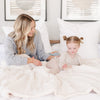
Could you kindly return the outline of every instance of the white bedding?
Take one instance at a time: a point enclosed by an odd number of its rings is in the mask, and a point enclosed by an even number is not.
[[[62,99],[58,97],[56,97],[53,95],[52,94],[50,95],[45,96],[33,99],[27,99],[30,100],[100,100],[100,96],[96,94],[92,93],[86,95],[84,95],[73,97],[69,99]],[[12,97],[9,99],[5,98],[0,96],[0,100],[28,100],[26,99],[19,98],[13,97]]]
[[[9,66],[11,67],[5,66],[7,67],[0,66],[0,93],[3,97],[10,98],[8,94],[10,93],[14,95],[16,97],[24,98],[23,100],[30,100],[28,99],[25,98],[31,98],[29,99],[32,100],[37,97],[40,98],[40,96],[44,98],[44,96],[49,95],[50,97],[54,98],[54,99],[59,97],[59,99],[61,98],[65,99],[69,99],[77,96],[89,94],[92,90],[97,94],[100,95],[100,60],[96,60],[98,59],[94,60],[91,60],[93,62],[88,65],[74,66],[72,68],[68,69],[65,71],[61,71],[59,74],[55,75],[48,73],[48,71],[45,67],[45,66],[40,67],[36,67],[35,69],[33,65],[19,66]],[[34,69],[33,71],[32,68],[33,67]],[[51,95],[48,94],[53,94]],[[88,61],[90,62],[90,60]],[[55,97],[56,96],[58,97]]]
[[[81,67],[75,66],[73,67],[73,69],[69,69],[69,70],[67,70],[67,73],[66,72],[62,72],[58,74],[56,77],[58,80],[56,80],[56,82],[54,81],[55,80],[55,76],[52,75],[50,75],[48,73],[46,73],[44,71],[45,75],[44,76],[41,76],[41,79],[42,79],[42,77],[44,77],[46,75],[47,77],[44,78],[46,78],[49,79],[49,81],[51,82],[50,84],[48,83],[48,86],[50,86],[51,88],[48,87],[48,88],[46,88],[46,91],[44,87],[44,91],[41,92],[46,94],[46,95],[43,94],[42,95],[44,95],[44,96],[39,97],[37,96],[37,98],[33,98],[33,99],[26,99],[24,98],[24,99],[21,98],[18,98],[18,97],[13,97],[12,96],[10,98],[7,96],[7,94],[6,94],[7,92],[4,91],[4,93],[3,93],[3,91],[1,92],[2,96],[0,97],[0,100],[64,100],[61,98],[57,96],[54,96],[54,93],[55,95],[60,95],[62,97],[66,98],[67,100],[84,100],[85,99],[85,100],[100,100],[100,97],[99,94],[100,94],[100,86],[99,85],[100,85],[100,79],[99,78],[100,78],[100,74],[99,71],[100,71],[100,63],[99,60],[92,60],[92,62],[91,65],[93,65],[93,66],[89,66],[89,65],[86,66],[86,65],[85,66],[83,65]],[[10,90],[11,92],[11,89],[14,89],[14,88],[12,88],[12,85],[10,84],[10,81],[7,82],[7,84],[5,84],[6,83],[5,81],[2,82],[2,86],[4,86],[8,88],[9,87]],[[2,51],[0,51],[0,52],[3,52],[0,54],[0,58],[1,58],[0,62],[1,61],[0,64],[3,63],[5,65],[5,62],[4,62],[4,56],[3,56],[3,53],[4,51],[2,50]],[[8,75],[7,74],[8,71],[6,70],[6,74],[4,76],[2,76],[3,77],[5,76],[5,79],[7,79]],[[14,80],[15,76],[14,77],[12,77],[11,73],[9,73],[9,77],[10,77],[10,79],[13,78]],[[98,94],[96,94],[92,92],[91,94],[90,92],[93,90]],[[43,71],[38,72],[39,74],[37,74],[37,76],[40,75],[40,72],[42,73]],[[56,89],[54,89],[55,86],[53,86],[53,84],[56,84]],[[60,82],[63,82],[61,84],[58,84],[59,83],[59,79],[60,79]],[[64,84],[66,80],[66,83],[69,83],[67,85]],[[85,83],[84,88],[82,87],[83,85],[82,84]],[[3,47],[3,45],[0,47],[0,50],[1,50],[1,47]],[[79,90],[82,90],[83,89],[84,90],[79,92]],[[17,95],[15,94],[16,96],[18,96],[19,94],[17,94]],[[79,84],[80,83],[80,86],[76,84]],[[16,84],[13,84],[13,86],[15,85],[16,86]],[[17,91],[19,93],[19,89]],[[2,66],[0,70],[2,69]],[[3,68],[3,71],[5,68]],[[18,71],[16,71],[16,74]],[[67,77],[64,77],[64,76],[67,76]],[[75,76],[72,78],[72,76]],[[16,69],[16,67],[14,67]],[[10,69],[11,71],[12,69]],[[12,72],[13,73],[14,70]],[[0,71],[1,73],[2,71]],[[9,84],[8,86],[7,84]],[[2,88],[0,88],[2,90]],[[74,93],[72,94],[72,92]],[[57,51],[57,48],[56,48]],[[25,67],[28,68],[28,67]],[[0,74],[1,77],[1,74]],[[56,82],[58,82],[56,83]],[[39,85],[41,85],[39,84]],[[58,87],[60,87],[58,88]],[[54,91],[54,90],[56,90]],[[67,91],[67,90],[69,90]],[[50,91],[48,92],[48,91]],[[59,46],[58,46],[59,47]],[[53,49],[54,50],[54,49]],[[2,56],[1,55],[2,55]],[[3,59],[2,59],[3,58]],[[3,62],[2,61],[3,61]],[[5,67],[5,66],[4,66]],[[7,69],[7,68],[6,68]],[[43,69],[42,69],[43,70]],[[38,71],[38,70],[37,71]],[[72,78],[72,79],[71,78]],[[16,79],[15,79],[16,80]],[[51,81],[50,80],[51,80]],[[53,80],[53,81],[52,81]],[[43,81],[42,81],[43,82]],[[30,83],[31,84],[31,83]],[[43,84],[42,84],[43,85]],[[82,85],[82,86],[81,86]],[[6,89],[6,88],[5,88]],[[88,88],[88,89],[87,88]],[[20,90],[21,91],[21,90]],[[79,93],[78,92],[79,92]],[[67,94],[66,94],[67,93]],[[90,93],[90,94],[89,93]],[[4,95],[3,94],[4,94]],[[47,95],[48,94],[48,95]]]

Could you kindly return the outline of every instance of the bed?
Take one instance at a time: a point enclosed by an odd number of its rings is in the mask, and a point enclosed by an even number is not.
[[[80,37],[80,36],[84,37],[84,44],[82,44],[82,45],[79,52],[82,57],[85,58],[91,59],[95,58],[99,58],[98,59],[92,60],[91,64],[94,65],[96,64],[97,69],[94,67],[92,67],[92,70],[88,65],[88,71],[91,73],[89,74],[93,73],[93,75],[88,77],[96,80],[95,81],[95,82],[91,80],[90,81],[90,82],[94,84],[96,88],[91,88],[92,87],[88,84],[85,86],[87,86],[85,89],[86,91],[84,93],[74,94],[76,95],[71,95],[67,97],[63,98],[62,97],[55,94],[51,91],[50,93],[40,96],[36,97],[32,99],[33,98],[26,98],[10,96],[10,97],[5,96],[5,94],[0,96],[0,100],[65,100],[85,100],[100,100],[100,89],[99,85],[100,79],[99,81],[100,68],[99,70],[100,65],[100,61],[98,60],[100,57],[100,45],[98,43],[99,31],[100,27],[99,29],[100,24],[96,23],[97,22],[92,23],[82,24],[80,25],[67,22],[62,21],[64,20],[58,19],[57,21],[59,26],[60,34],[60,40],[50,40],[50,42],[49,43],[49,38],[47,29],[45,24],[44,23],[44,22],[37,25],[37,29],[39,30],[41,35],[42,41],[44,45],[45,52],[49,53],[50,52],[54,51],[63,52],[65,49],[66,51],[66,43],[62,40],[62,36],[65,35],[69,36],[72,35],[76,35]],[[0,65],[6,66],[5,57],[7,56],[4,53],[4,44],[0,44]],[[68,70],[67,75],[71,76],[70,73],[70,72],[74,70],[75,71],[77,71],[73,74],[76,75],[76,72],[80,70],[82,73],[82,71],[86,72],[87,70],[86,66],[84,69],[84,64],[81,68],[76,67],[71,70]],[[3,27],[3,30],[5,34],[6,37],[13,29],[12,27],[5,27],[7,26]],[[58,87],[60,94],[61,92],[60,87],[58,83]],[[58,75],[57,78],[62,77],[63,80],[63,77]],[[84,84],[84,82],[81,77],[80,81],[81,80]],[[76,82],[75,84],[79,83],[77,82],[79,81],[75,81]],[[69,84],[67,84],[67,88],[68,88]],[[89,87],[90,87],[88,90],[87,88]],[[88,75],[87,73],[84,74]],[[97,77],[93,77],[96,76],[97,74]],[[62,82],[64,81],[62,80],[61,80]],[[96,83],[97,85],[97,86],[95,85]],[[80,34],[83,33],[85,34]],[[66,75],[65,72],[64,74]],[[81,84],[80,87],[81,89]],[[84,91],[84,88],[82,88],[83,89]],[[50,44],[51,42],[51,46]],[[82,67],[83,69],[81,69]],[[85,76],[87,77],[89,76]],[[66,82],[67,83],[67,79]],[[79,70],[76,70],[77,69]],[[80,76],[80,73],[79,74]],[[66,77],[65,78],[66,80]],[[73,82],[74,84],[74,81]],[[57,91],[56,92],[57,94]],[[1,91],[0,93],[1,94]],[[96,92],[98,93],[95,93]]]
[[[44,96],[37,97],[32,99],[28,98],[29,99],[23,98],[25,99],[22,98],[16,97],[10,96],[12,97],[4,97],[4,95],[0,97],[0,100],[64,100],[63,98],[60,97],[60,99],[58,96],[54,96],[54,94],[52,93],[49,94]],[[65,100],[85,100],[83,99],[88,100],[100,100],[100,95],[97,94],[93,91],[92,91],[89,93],[76,95],[68,98],[66,99]],[[6,65],[5,61],[4,57],[5,59],[4,50],[4,44],[0,44],[0,65]],[[50,43],[54,45],[52,45],[52,50],[54,50],[58,51],[60,45],[58,40],[56,41],[51,40]],[[100,45],[98,45],[98,49],[100,50],[100,47],[99,49]]]

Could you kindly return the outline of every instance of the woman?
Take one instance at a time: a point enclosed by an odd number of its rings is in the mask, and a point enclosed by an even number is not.
[[[22,65],[32,63],[37,66],[41,66],[42,65],[40,61],[47,60],[49,60],[55,56],[50,56],[50,55],[45,53],[41,38],[40,34],[38,30],[35,30],[35,25],[36,27],[35,21],[32,17],[26,14],[22,14],[20,15],[19,15],[15,22],[14,27],[14,31],[9,34],[5,42],[5,51],[7,64],[12,65]],[[25,54],[29,56],[29,57],[22,56],[20,55]]]

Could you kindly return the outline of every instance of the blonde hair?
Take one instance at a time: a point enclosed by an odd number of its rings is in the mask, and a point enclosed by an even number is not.
[[[14,27],[14,31],[9,34],[9,36],[13,38],[16,44],[17,48],[18,54],[22,54],[25,53],[24,47],[28,47],[31,51],[32,53],[35,47],[33,41],[35,33],[34,34],[32,37],[28,37],[28,34],[31,30],[31,23],[33,20],[35,24],[35,20],[30,16],[26,14],[22,14],[18,16],[15,22]]]
[[[76,36],[71,36],[67,38],[66,36],[63,36],[63,39],[66,40],[66,44],[71,43],[71,42],[76,43],[80,45],[80,43],[84,43],[82,42],[83,38],[84,37],[80,37],[80,38]]]

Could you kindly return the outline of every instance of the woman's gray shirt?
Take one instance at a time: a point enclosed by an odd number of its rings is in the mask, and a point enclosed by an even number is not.
[[[8,36],[6,40],[5,41],[5,51],[6,61],[8,65],[23,65],[27,64],[27,58],[19,55],[17,55],[17,50],[16,45],[14,41],[11,37]],[[36,35],[35,33],[34,42],[35,48],[33,53],[27,48],[25,48],[25,54],[26,54],[31,57],[35,56],[33,57],[41,61],[46,60],[50,55],[46,53],[45,53],[43,44],[41,38],[39,31],[37,31]]]

